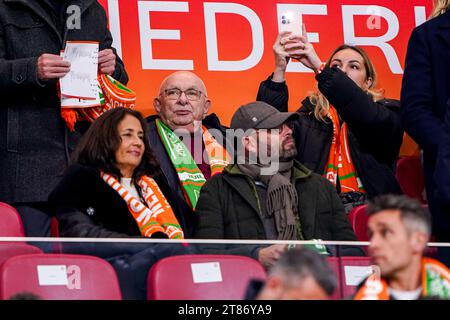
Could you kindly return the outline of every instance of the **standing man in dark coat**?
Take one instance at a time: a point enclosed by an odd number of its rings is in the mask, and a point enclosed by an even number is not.
[[[412,33],[409,43],[402,86],[401,103],[402,118],[405,129],[418,143],[423,150],[423,161],[427,194],[427,198],[433,221],[433,234],[437,240],[446,242],[450,241],[450,205],[444,203],[444,194],[436,192],[440,187],[443,191],[443,186],[439,181],[450,177],[450,166],[446,166],[450,161],[450,153],[445,148],[445,137],[449,135],[449,126],[445,127],[445,116],[450,117],[450,11],[446,11],[450,6],[450,2],[436,1],[437,8],[433,14],[434,18],[416,28]],[[446,264],[450,264],[450,257],[447,255]],[[436,167],[439,158],[440,165]]]
[[[0,201],[10,203],[17,208],[22,218],[27,236],[43,236],[49,233],[51,209],[47,203],[48,196],[59,180],[66,165],[71,151],[83,131],[83,122],[77,125],[75,132],[69,132],[60,114],[61,110],[56,86],[59,79],[69,72],[70,64],[60,58],[59,54],[68,40],[79,41],[99,41],[99,73],[106,73],[123,83],[127,83],[128,79],[122,62],[112,47],[112,37],[107,28],[107,19],[105,11],[96,0],[0,0],[0,90],[2,98],[0,105]]]

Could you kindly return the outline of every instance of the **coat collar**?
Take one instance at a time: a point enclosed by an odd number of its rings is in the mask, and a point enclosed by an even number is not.
[[[259,199],[257,195],[256,188],[254,181],[249,177],[242,172],[236,164],[230,164],[223,170],[229,175],[224,175],[224,179],[232,186],[233,186],[236,191],[241,194],[244,199],[252,206],[255,211],[261,213]],[[293,178],[294,184],[299,180],[306,179],[311,175],[311,171],[301,164],[298,161],[294,160],[294,165]]]
[[[252,207],[263,224],[260,208],[262,204],[259,202],[259,198],[256,190],[256,186],[252,179],[243,173],[236,164],[231,164],[225,168],[223,178],[236,192],[240,194],[245,201]],[[306,212],[316,212],[316,201],[311,199],[302,199],[303,188],[310,188],[310,185],[296,184],[297,181],[301,181],[308,178],[312,175],[312,172],[296,160],[294,160],[294,169],[293,178],[297,191],[300,191],[299,196],[301,206],[299,208],[301,224],[304,226],[310,226],[310,228],[303,230],[305,238],[312,238],[315,230],[315,214],[311,215]],[[310,209],[302,213],[302,208],[306,205],[308,201]],[[321,190],[313,190],[312,193],[319,192]]]
[[[440,19],[437,32],[438,37],[442,39],[447,46],[448,47],[450,47],[450,10],[447,11],[447,12],[436,18],[434,19]]]
[[[310,176],[312,172],[306,167],[296,160],[294,160],[293,170],[293,179],[295,183],[298,179],[303,179],[308,177]],[[223,170],[225,171],[232,175],[238,175],[247,176],[239,169],[238,165],[234,164],[230,164]]]

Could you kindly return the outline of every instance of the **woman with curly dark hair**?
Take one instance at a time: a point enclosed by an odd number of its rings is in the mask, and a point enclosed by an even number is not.
[[[157,238],[183,238],[186,225],[185,217],[180,213],[177,205],[173,200],[170,189],[160,173],[159,165],[150,148],[145,121],[139,112],[123,108],[117,108],[106,112],[94,122],[85,134],[74,152],[73,163],[67,170],[62,180],[50,196],[50,202],[56,206],[61,236],[76,237],[122,237],[139,236]]]

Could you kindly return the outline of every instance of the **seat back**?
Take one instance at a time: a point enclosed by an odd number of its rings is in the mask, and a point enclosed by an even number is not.
[[[9,205],[5,203],[0,202],[0,237],[24,237],[25,235],[23,226],[22,221],[16,209]]]
[[[148,279],[147,295],[149,300],[201,300],[205,299],[212,300],[236,300],[243,299],[249,282],[252,278],[259,279],[266,279],[266,272],[259,262],[248,257],[233,255],[180,255],[162,259],[153,266],[149,272]]]
[[[342,297],[346,298],[353,295],[357,287],[361,282],[363,280],[373,273],[372,265],[369,257],[340,257],[341,271],[341,277]]]
[[[341,278],[340,265],[340,261],[339,257],[328,257],[327,260],[329,264],[331,269],[335,272],[337,283],[337,287],[331,298],[331,299],[336,300],[338,300],[342,298],[341,291],[341,282],[340,284]]]
[[[0,299],[8,299],[17,293],[30,292],[45,300],[117,300],[121,299],[121,292],[116,274],[112,266],[104,260],[93,256],[61,254],[32,254],[12,257],[3,263],[0,267]]]
[[[367,205],[362,205],[355,208],[349,213],[348,217],[355,233],[358,240],[359,241],[368,241],[367,228],[368,219],[368,215],[366,213],[366,209]]]
[[[426,203],[426,200],[424,198],[424,190],[425,186],[423,169],[421,164],[420,157],[414,156],[409,156],[405,157],[401,157],[397,162],[396,169],[396,178],[404,194],[410,197],[419,200],[422,204]]]
[[[42,253],[42,250],[34,246],[22,243],[0,243],[0,266],[6,261],[10,258],[14,256],[29,254],[37,254]]]

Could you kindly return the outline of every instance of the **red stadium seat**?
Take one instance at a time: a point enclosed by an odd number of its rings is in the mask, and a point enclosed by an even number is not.
[[[247,286],[250,279],[266,279],[266,272],[259,262],[248,257],[233,255],[181,255],[162,259],[155,264],[148,273],[148,289],[147,294],[149,300],[239,300],[244,298]]]
[[[368,241],[367,229],[368,217],[366,213],[366,209],[367,205],[363,205],[355,208],[349,213],[348,217],[355,233],[358,240],[359,241]]]
[[[46,300],[121,300],[121,292],[116,274],[112,266],[104,260],[93,256],[61,254],[31,254],[12,257],[3,263],[0,267],[0,299],[8,299],[17,293],[30,292]]]
[[[5,203],[0,202],[0,237],[24,237],[25,235],[23,225],[20,217],[15,208]]]
[[[425,186],[423,169],[421,163],[420,158],[416,156],[409,156],[407,157],[402,157],[397,161],[396,170],[396,178],[399,183],[402,190],[404,194],[410,197],[418,200],[424,204],[428,202],[424,198],[424,190]]]
[[[373,269],[369,268],[372,264],[369,257],[340,257],[341,273],[341,282],[342,294],[343,298],[347,298],[355,293],[355,289],[360,282],[372,273]]]
[[[337,257],[328,257],[327,260],[331,268],[335,273],[337,281],[337,287],[334,293],[331,298],[334,300],[338,300],[342,298],[341,291],[341,285],[340,281],[341,277],[340,266],[340,259]]]
[[[0,265],[7,260],[12,257],[15,256],[27,254],[37,254],[42,253],[42,250],[34,246],[26,244],[20,243],[0,243]]]

